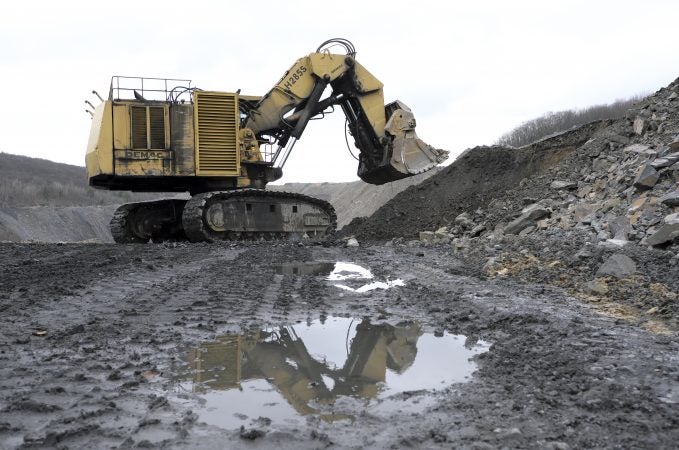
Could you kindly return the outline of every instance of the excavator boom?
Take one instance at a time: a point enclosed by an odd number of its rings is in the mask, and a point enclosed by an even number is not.
[[[412,111],[403,103],[397,100],[384,106],[383,84],[355,60],[353,47],[347,47],[347,54],[333,54],[322,50],[322,45],[316,52],[297,60],[278,82],[249,114],[244,127],[250,129],[261,139],[273,136],[278,145],[276,163],[284,164],[296,140],[300,139],[305,128],[311,118],[323,112],[326,108],[339,105],[346,116],[349,129],[360,152],[358,174],[363,181],[373,184],[382,184],[424,172],[446,160],[449,152],[428,145],[418,138],[415,130],[416,122]],[[329,85],[331,92],[326,98],[320,99]]]

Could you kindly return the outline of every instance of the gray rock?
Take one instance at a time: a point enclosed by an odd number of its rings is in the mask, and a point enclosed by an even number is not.
[[[504,233],[509,234],[518,234],[527,227],[534,226],[537,221],[552,214],[551,211],[537,204],[536,205],[532,205],[524,209],[521,215],[509,223],[504,229]]]
[[[653,168],[658,169],[671,166],[675,162],[665,158],[658,158],[649,163]]]
[[[679,224],[665,224],[652,235],[641,242],[647,245],[654,246],[661,245],[673,242],[675,239],[679,238]]]
[[[602,243],[606,248],[618,249],[630,244],[630,241],[621,239],[608,239]]]
[[[648,122],[642,118],[641,117],[637,117],[634,121],[633,126],[633,130],[635,134],[639,135],[643,135],[646,131],[648,128]]]
[[[616,134],[614,134],[607,137],[609,141],[625,145],[629,143],[629,138]]]
[[[616,240],[626,240],[628,236],[632,231],[631,224],[626,216],[615,216],[608,219],[609,230]]]
[[[494,257],[489,257],[484,265],[483,264],[482,270],[486,273],[491,273],[494,268],[495,268],[496,262],[496,258]]]
[[[612,163],[606,159],[604,158],[598,158],[594,160],[593,159],[592,167],[594,171],[606,171],[610,168]]]
[[[672,225],[679,224],[679,213],[668,214],[664,219],[664,223]]]
[[[585,284],[585,292],[596,295],[605,295],[609,290],[606,282],[600,279],[597,279],[590,281]]]
[[[467,249],[470,245],[468,240],[464,238],[456,238],[452,240],[452,245],[455,251],[459,251]]]
[[[679,152],[673,151],[675,152],[669,153],[667,154],[662,156],[663,159],[667,159],[673,163],[674,163],[679,161]]]
[[[536,227],[532,225],[525,228],[518,233],[519,236],[524,236],[528,235],[536,230]]]
[[[642,154],[652,156],[656,156],[658,152],[651,150],[649,146],[641,144],[633,144],[628,146],[623,149],[624,152]]]
[[[587,246],[585,246],[580,250],[576,253],[575,257],[580,260],[588,259],[592,257],[593,253],[591,249]]]
[[[600,277],[607,276],[611,276],[619,279],[627,277],[634,274],[636,271],[636,263],[630,258],[623,254],[615,254],[606,260],[599,268],[595,274]]]
[[[566,443],[564,442],[558,441],[554,441],[552,442],[547,442],[545,445],[545,450],[570,450],[571,447]]]
[[[422,242],[433,242],[436,238],[435,233],[431,231],[424,231],[419,233],[419,240]]]
[[[465,229],[470,228],[474,226],[474,222],[471,219],[468,213],[464,212],[463,212],[454,219],[454,223],[459,226]]]
[[[668,97],[667,99],[671,101],[672,100],[674,100],[679,97],[679,96],[676,92],[672,92]]]
[[[607,231],[605,230],[601,230],[597,232],[597,240],[600,241],[606,241],[611,238],[610,233]]]
[[[658,182],[659,178],[659,174],[651,165],[647,163],[639,169],[636,175],[634,182],[634,186],[641,189],[649,189],[653,187]]]
[[[486,230],[486,225],[484,224],[479,224],[470,231],[470,235],[471,237],[475,237],[482,233],[482,232]]]
[[[679,190],[675,190],[675,191],[669,193],[660,198],[660,202],[665,205],[670,206],[679,206]]]
[[[353,237],[352,237],[348,239],[346,243],[346,247],[359,247],[360,245],[357,239]]]
[[[448,227],[443,226],[445,227],[441,227],[434,232],[436,238],[439,239],[447,239],[449,236],[449,231]]]
[[[565,189],[572,190],[577,188],[577,183],[571,181],[561,180],[555,180],[550,184],[550,188],[558,190]]]
[[[669,144],[668,145],[670,151],[679,151],[679,140],[675,140]]]
[[[593,214],[601,208],[601,205],[597,203],[593,204],[587,204],[583,203],[578,205],[574,208],[573,216],[576,222],[586,223],[591,223]]]

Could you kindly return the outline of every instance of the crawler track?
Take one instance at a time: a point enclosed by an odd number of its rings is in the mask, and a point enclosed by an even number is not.
[[[226,240],[270,240],[279,238],[284,239],[291,237],[300,237],[305,234],[305,230],[301,228],[292,231],[276,230],[255,231],[251,230],[244,231],[236,229],[217,232],[211,229],[206,218],[207,209],[216,202],[228,202],[232,200],[243,202],[250,200],[269,200],[279,205],[286,201],[293,201],[314,206],[325,213],[329,219],[323,230],[307,237],[319,239],[334,233],[337,221],[335,211],[330,203],[313,197],[295,193],[248,189],[244,190],[223,192],[211,192],[197,195],[187,202],[182,216],[182,220],[184,232],[188,239],[193,242]]]

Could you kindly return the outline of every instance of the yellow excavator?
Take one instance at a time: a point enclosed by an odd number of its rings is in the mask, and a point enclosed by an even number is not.
[[[298,194],[265,190],[266,184],[281,178],[283,167],[296,141],[300,139],[309,121],[340,107],[346,117],[348,129],[359,152],[358,176],[367,183],[383,184],[427,171],[447,159],[448,152],[425,144],[415,133],[415,119],[409,108],[398,100],[384,105],[382,83],[355,60],[355,47],[346,39],[329,39],[317,51],[297,60],[269,92],[260,97],[231,92],[207,91],[199,89],[186,80],[113,76],[108,98],[92,108],[92,123],[86,157],[89,184],[95,188],[141,192],[190,192],[191,199],[175,198],[122,205],[114,214],[110,224],[113,237],[117,243],[140,243],[170,239],[188,239],[192,241],[302,237],[323,237],[335,230],[336,219],[333,207],[325,201]],[[345,54],[330,53],[329,48],[341,46]]]

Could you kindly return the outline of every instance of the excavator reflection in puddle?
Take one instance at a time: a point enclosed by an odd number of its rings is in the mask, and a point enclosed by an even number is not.
[[[350,415],[329,413],[322,405],[332,405],[339,396],[348,396],[368,399],[377,397],[380,391],[380,384],[384,382],[388,369],[399,374],[407,370],[414,362],[417,352],[417,342],[422,333],[420,325],[414,322],[402,323],[395,326],[387,324],[371,324],[369,320],[364,320],[355,327],[355,336],[349,341],[350,325],[346,335],[347,345],[347,357],[342,367],[337,367],[327,360],[320,361],[312,356],[303,341],[292,326],[277,327],[240,336],[233,334],[219,336],[215,342],[206,343],[190,351],[188,357],[191,374],[182,378],[191,380],[195,392],[203,393],[212,390],[240,389],[243,380],[265,379],[280,393],[299,415],[313,414],[326,421],[352,419]]]

